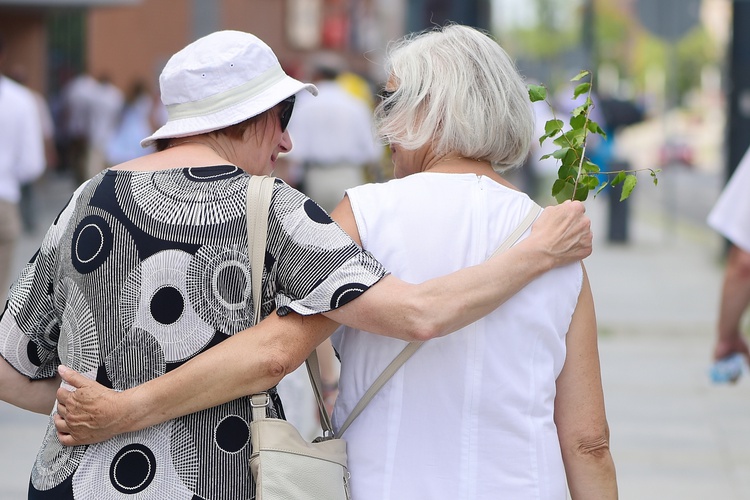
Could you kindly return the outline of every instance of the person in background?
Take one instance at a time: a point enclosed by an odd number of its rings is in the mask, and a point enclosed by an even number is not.
[[[730,242],[722,285],[716,340],[713,351],[713,358],[717,361],[738,353],[745,357],[745,361],[750,361],[750,352],[747,341],[742,333],[742,319],[750,304],[750,195],[750,149],[743,157],[708,216],[708,224]]]
[[[154,127],[154,99],[144,82],[139,80],[132,84],[126,97],[116,126],[107,146],[106,162],[110,165],[116,165],[155,151],[153,147],[143,148],[139,144],[142,138],[150,135],[158,127]]]
[[[57,148],[55,140],[55,128],[49,104],[43,95],[28,87],[28,73],[25,66],[20,64],[15,64],[7,75],[22,85],[27,86],[34,96],[38,111],[43,134],[46,169],[56,169],[58,161]],[[33,232],[36,228],[37,211],[35,207],[34,181],[21,185],[21,199],[19,205],[23,226],[26,232]]]
[[[18,205],[21,199],[21,189],[23,185],[31,183],[44,173],[46,164],[45,160],[44,137],[38,105],[33,93],[27,88],[4,75],[2,71],[5,58],[4,42],[0,34],[0,270],[0,307],[5,306],[14,251],[22,229],[22,224]]]
[[[81,72],[69,80],[62,89],[60,97],[60,140],[62,144],[62,166],[72,172],[75,183],[79,185],[88,179],[87,168],[87,156],[89,148],[91,124],[92,104],[91,96],[96,92],[98,83],[88,72]]]
[[[98,78],[92,93],[88,96],[90,100],[90,114],[88,134],[88,149],[86,167],[86,179],[94,176],[110,165],[107,161],[107,150],[111,139],[115,133],[123,112],[124,98],[122,91],[112,83],[108,75],[103,74]]]
[[[290,124],[290,132],[295,148],[283,157],[288,172],[300,172],[299,186],[302,191],[328,212],[334,209],[341,199],[346,189],[366,182],[368,171],[379,171],[373,167],[378,163],[382,152],[374,138],[371,109],[361,98],[353,95],[349,89],[344,87],[339,79],[346,74],[344,60],[332,53],[319,53],[310,60],[311,78],[318,88],[319,94],[314,98],[302,95],[296,104],[295,119]],[[306,368],[302,366],[281,382],[279,389],[289,402],[294,399],[297,403],[287,416],[305,436],[315,436],[320,429],[313,417],[318,413],[317,404],[311,392]],[[337,394],[339,365],[329,339],[317,347],[324,395],[330,409]],[[350,82],[352,77],[345,77],[345,81]]]
[[[301,167],[303,173],[301,190],[329,213],[340,202],[345,190],[364,183],[366,169],[379,161],[382,151],[375,139],[371,111],[365,103],[348,92],[336,81],[344,65],[340,58],[330,53],[323,53],[311,58],[312,79],[319,89],[319,95],[313,99],[307,96],[301,98],[295,110],[295,119],[290,125],[290,133],[295,145],[294,149],[286,156],[286,160]]]
[[[50,228],[39,251],[22,272],[0,321],[0,399],[33,411],[53,413],[31,474],[29,497],[37,499],[200,498],[243,500],[254,497],[254,487],[249,469],[251,408],[248,394],[269,390],[271,416],[283,416],[283,407],[273,387],[341,323],[407,339],[424,339],[448,334],[488,313],[540,273],[587,256],[591,250],[590,224],[580,203],[548,209],[525,242],[484,264],[415,286],[401,282],[359,246],[312,200],[278,180],[273,183],[264,260],[259,270],[248,257],[247,206],[250,176],[270,174],[280,153],[293,147],[287,128],[297,93],[317,88],[286,76],[269,46],[249,33],[229,30],[212,33],[186,46],[170,58],[160,76],[161,97],[170,114],[167,123],[140,143],[144,146],[155,144],[157,151],[105,170],[80,186]],[[95,396],[87,403],[104,405],[105,413],[77,413],[82,409],[62,393],[56,411],[54,405],[57,388],[71,396]],[[260,312],[265,319],[254,328],[252,274],[262,278]],[[75,446],[79,431],[98,429],[109,438],[93,446]],[[78,422],[102,415],[105,429]],[[57,371],[78,390],[61,389]],[[135,408],[115,417],[120,403]]]

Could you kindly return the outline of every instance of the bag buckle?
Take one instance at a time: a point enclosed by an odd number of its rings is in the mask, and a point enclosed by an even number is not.
[[[263,392],[264,393],[259,393],[252,395],[250,402],[251,408],[255,408],[268,407],[270,402],[270,399],[267,393]]]

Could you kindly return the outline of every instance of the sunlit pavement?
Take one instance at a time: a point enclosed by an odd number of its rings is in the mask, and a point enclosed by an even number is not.
[[[621,498],[643,500],[713,500],[744,500],[750,497],[750,377],[746,374],[736,386],[712,386],[707,377],[722,273],[722,240],[705,226],[705,217],[721,186],[719,175],[677,169],[663,173],[658,189],[648,184],[645,177],[631,200],[628,243],[614,244],[607,242],[608,206],[605,196],[586,202],[596,233],[594,254],[585,261],[594,294],[599,325],[602,373],[611,432],[612,450],[617,467]],[[0,499],[25,499],[30,467],[44,432],[46,417],[28,414],[0,403]],[[17,262],[19,267],[37,248],[45,227],[51,222],[74,188],[67,179],[51,176],[39,184],[37,198],[40,211],[40,230],[24,239]]]

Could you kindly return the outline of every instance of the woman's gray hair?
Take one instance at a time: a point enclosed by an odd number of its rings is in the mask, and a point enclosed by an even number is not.
[[[461,25],[451,24],[444,27],[409,35],[390,47],[386,67],[397,88],[395,93],[383,101],[375,110],[375,120],[380,136],[387,141],[413,151],[432,141],[434,153],[439,156],[454,152],[463,157],[489,161],[498,168],[504,169],[521,164],[528,155],[534,130],[534,116],[525,83],[508,54],[488,35],[476,29]]]

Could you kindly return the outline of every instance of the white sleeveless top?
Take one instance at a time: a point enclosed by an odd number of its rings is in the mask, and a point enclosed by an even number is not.
[[[556,381],[565,360],[565,338],[582,284],[582,266],[575,264],[543,274],[492,314],[452,335],[429,341],[397,372],[346,432],[354,500],[452,499],[566,499],[566,481],[553,414]],[[485,261],[526,216],[533,202],[524,194],[509,189],[488,178],[469,174],[418,173],[399,180],[347,190],[363,245],[401,280],[417,283]],[[334,344],[342,359],[340,389],[334,412],[334,426],[338,429],[372,382],[405,346],[405,342],[343,327],[334,336]]]

